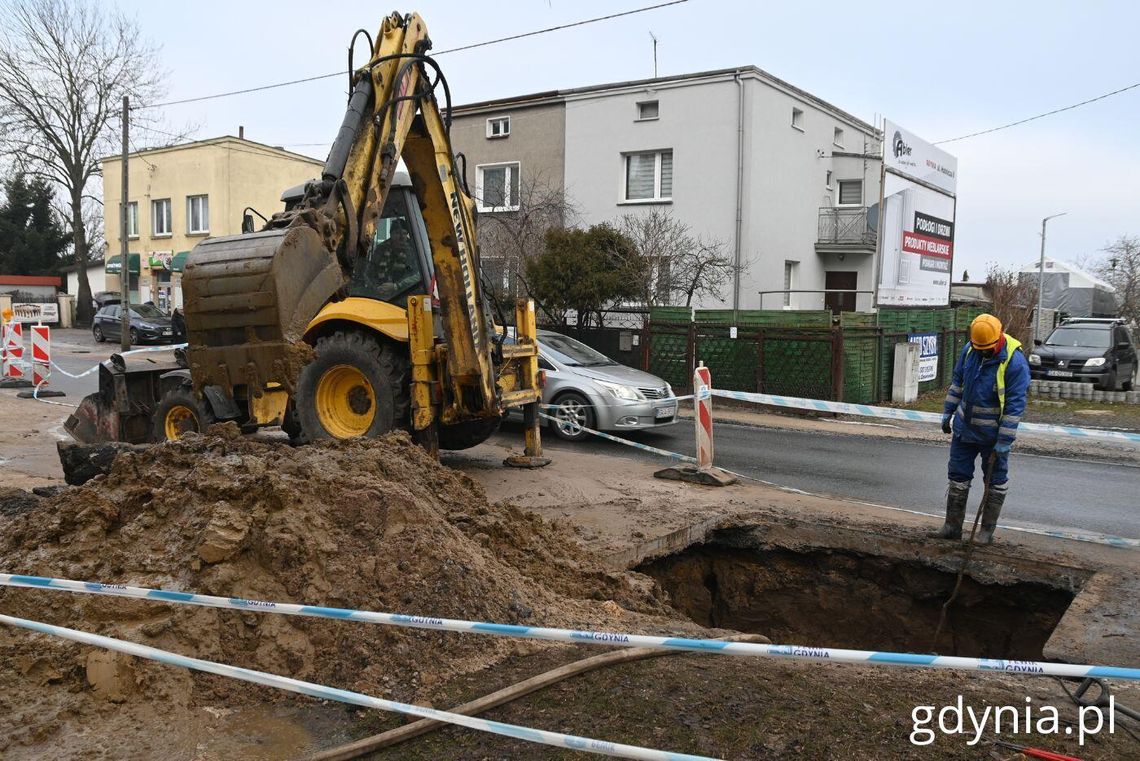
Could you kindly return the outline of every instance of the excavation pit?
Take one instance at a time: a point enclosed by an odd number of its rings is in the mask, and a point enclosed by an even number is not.
[[[676,552],[643,562],[636,569],[656,579],[676,608],[701,625],[763,634],[776,643],[901,652],[937,652],[945,655],[1042,661],[1043,648],[1089,574],[1070,568],[1035,564],[1032,569],[1006,566],[975,554],[937,643],[934,639],[943,604],[953,592],[961,553],[927,559],[912,546],[887,555],[880,543],[878,553],[846,546],[780,546],[757,540],[757,532],[746,527],[712,531],[704,540]]]

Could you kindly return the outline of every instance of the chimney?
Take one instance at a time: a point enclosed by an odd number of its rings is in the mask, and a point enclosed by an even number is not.
[[[244,126],[239,126],[239,133],[238,135],[239,139],[244,139]]]

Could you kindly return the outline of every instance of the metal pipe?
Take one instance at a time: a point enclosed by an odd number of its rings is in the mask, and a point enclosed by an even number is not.
[[[1066,215],[1067,211],[1042,218],[1042,224],[1039,268],[1039,277],[1037,299],[1037,305],[1034,322],[1033,337],[1035,339],[1039,337],[1041,316],[1043,301],[1043,282],[1045,255],[1046,233],[1046,228],[1047,222],[1051,219]]]
[[[331,148],[322,173],[322,179],[329,181],[340,179],[343,175],[351,148],[369,115],[369,106],[373,93],[371,73],[366,71],[359,79],[353,91],[341,126]]]
[[[131,348],[130,335],[129,262],[129,174],[128,170],[129,156],[129,96],[123,96],[122,105],[122,137],[120,223],[121,258],[120,281],[120,346],[122,351],[127,351]],[[140,279],[141,277],[141,260],[140,262]]]
[[[734,242],[733,307],[734,312],[733,323],[737,323],[736,314],[740,307],[740,288],[742,249],[742,214],[744,178],[744,110],[745,87],[739,69],[734,76],[738,91],[737,140],[737,157],[736,210]]]

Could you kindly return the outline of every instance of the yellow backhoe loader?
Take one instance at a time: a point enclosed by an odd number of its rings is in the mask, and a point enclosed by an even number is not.
[[[506,343],[495,326],[481,283],[475,231],[475,207],[450,144],[450,94],[443,73],[427,54],[431,45],[424,22],[416,13],[385,18],[366,65],[352,71],[348,109],[320,177],[286,197],[286,209],[272,216],[261,231],[204,240],[191,251],[182,279],[189,346],[171,366],[131,363],[115,355],[100,368],[100,391],[87,398],[65,426],[79,442],[164,440],[225,420],[234,420],[246,431],[278,424],[297,441],[377,436],[396,428],[408,428],[430,450],[468,448],[493,434],[507,408],[524,407],[526,451],[511,464],[542,464],[537,412],[541,397],[533,305],[525,300],[515,305],[515,340]],[[441,112],[436,96],[441,91],[447,103]]]

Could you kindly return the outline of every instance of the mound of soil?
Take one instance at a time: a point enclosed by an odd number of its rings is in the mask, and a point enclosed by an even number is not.
[[[481,487],[466,476],[438,465],[402,434],[372,441],[321,443],[299,448],[247,439],[220,425],[208,434],[118,455],[110,474],[48,498],[6,493],[0,516],[0,565],[6,572],[194,591],[199,593],[454,618],[578,628],[635,628],[646,633],[681,629],[648,577],[608,571],[566,537],[571,533],[510,505],[490,505]],[[45,591],[0,588],[0,610],[6,613],[116,637],[199,657],[405,701],[431,701],[435,688],[450,679],[549,644]],[[82,647],[20,630],[0,629],[0,661],[16,667],[0,669],[0,753],[53,744],[63,734],[76,754],[165,748],[161,725],[187,707],[279,700],[282,693]]]

